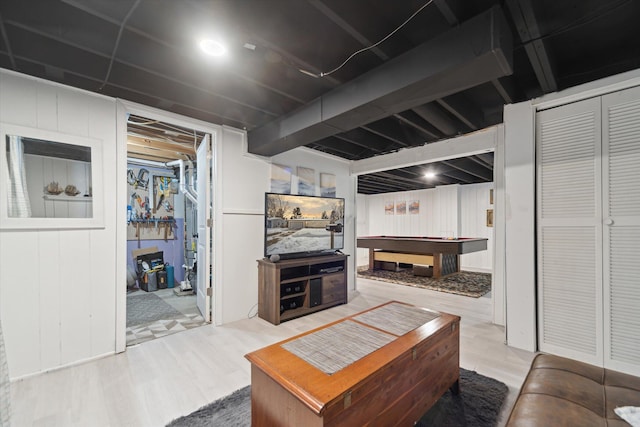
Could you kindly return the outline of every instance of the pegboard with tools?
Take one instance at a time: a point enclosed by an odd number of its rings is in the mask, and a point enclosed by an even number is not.
[[[176,179],[161,173],[141,167],[137,168],[130,167],[127,172],[128,192],[127,223],[127,240],[171,240],[175,239],[174,196],[178,189],[178,184]]]

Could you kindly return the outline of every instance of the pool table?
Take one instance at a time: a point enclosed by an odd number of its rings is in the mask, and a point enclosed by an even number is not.
[[[369,248],[369,268],[374,270],[376,261],[393,262],[398,262],[410,264],[421,264],[433,266],[433,278],[439,278],[460,271],[460,263],[459,256],[463,254],[486,250],[488,238],[449,238],[414,236],[366,236],[357,238],[357,248]]]

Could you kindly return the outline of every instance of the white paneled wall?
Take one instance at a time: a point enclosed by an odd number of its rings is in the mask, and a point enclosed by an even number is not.
[[[486,218],[488,209],[494,209],[494,205],[490,204],[490,190],[493,189],[493,183],[476,184],[460,186],[460,201],[461,205],[460,214],[460,236],[465,237],[481,237],[488,238],[487,250],[463,255],[461,257],[461,263],[462,267],[468,270],[479,270],[477,271],[491,270],[493,265],[494,246],[493,242],[494,228],[487,226]]]
[[[115,299],[117,282],[115,274],[115,191],[111,191],[107,183],[105,194],[105,227],[96,229],[58,230],[0,230],[0,309],[10,374],[13,379],[113,353],[115,349]],[[115,100],[8,72],[2,71],[0,75],[0,122],[100,140],[104,165],[115,165],[116,151]],[[104,167],[104,182],[109,183],[115,180],[115,168]]]
[[[485,237],[489,239],[487,251],[463,255],[461,259],[461,267],[468,270],[491,271],[493,263],[493,229],[486,226],[486,209],[490,209],[489,198],[489,190],[493,187],[492,183],[460,185],[438,187],[431,189],[364,196],[358,196],[358,236],[371,235],[461,237]],[[407,202],[407,210],[405,214],[388,214],[384,207],[390,203],[394,205],[399,202]],[[359,248],[357,264],[368,265],[368,250]],[[410,213],[408,206],[414,201],[419,201],[419,212],[415,214]]]
[[[15,379],[114,353],[123,345],[124,327],[121,334],[115,328],[124,325],[125,283],[118,275],[116,266],[124,265],[125,259],[116,259],[119,252],[124,253],[124,240],[118,240],[116,222],[121,220],[120,228],[126,227],[124,210],[117,210],[117,203],[123,203],[116,193],[126,187],[124,177],[117,176],[115,165],[125,164],[126,153],[118,152],[116,137],[127,131],[116,119],[124,111],[123,102],[8,71],[0,71],[0,122],[98,140],[103,162],[104,202],[104,228],[7,230],[0,227],[0,311],[10,376]],[[217,285],[214,291],[215,323],[226,323],[249,316],[257,301],[257,259],[263,257],[263,226],[264,192],[269,191],[271,159],[246,154],[246,132],[221,126],[221,136],[216,142],[216,178],[213,204],[217,239],[214,243],[214,270]],[[301,148],[275,156],[273,161],[293,166],[302,166],[336,176],[337,196],[345,198],[347,236],[344,253],[355,254],[355,178],[349,175],[349,161]],[[43,174],[33,185],[37,188],[49,183]],[[349,275],[349,290],[355,287],[354,275]],[[350,270],[356,264],[352,256]]]

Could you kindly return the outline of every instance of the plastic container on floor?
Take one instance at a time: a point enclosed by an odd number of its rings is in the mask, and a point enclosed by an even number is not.
[[[174,267],[171,265],[166,264],[165,268],[167,277],[167,287],[169,288],[173,288],[174,286]]]

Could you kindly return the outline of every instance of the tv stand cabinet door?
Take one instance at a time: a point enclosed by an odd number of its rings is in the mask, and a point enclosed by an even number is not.
[[[326,275],[322,277],[322,305],[329,304],[346,303],[347,296],[346,283],[346,275],[344,271],[338,273]]]

